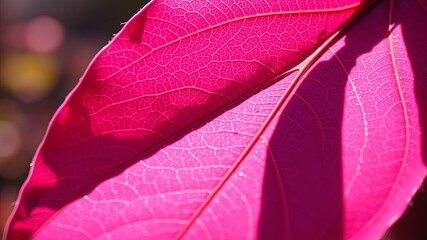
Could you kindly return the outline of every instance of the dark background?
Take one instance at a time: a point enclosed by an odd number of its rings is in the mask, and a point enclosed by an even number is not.
[[[67,94],[76,84],[94,55],[121,29],[122,25],[141,8],[145,5],[146,1],[125,0],[121,1],[81,0],[0,0],[0,235],[2,235],[4,225],[11,211],[18,192],[29,171],[29,165],[38,145],[41,141],[50,119]],[[427,195],[425,182],[423,187],[417,195],[402,218],[383,239],[427,239]]]

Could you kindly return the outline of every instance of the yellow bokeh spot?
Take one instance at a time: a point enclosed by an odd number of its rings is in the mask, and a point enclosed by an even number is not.
[[[39,100],[51,91],[56,84],[59,72],[58,66],[53,58],[49,56],[26,53],[16,53],[4,56],[1,63],[0,74],[0,82],[1,86],[7,89],[23,101],[28,102],[33,102]]]

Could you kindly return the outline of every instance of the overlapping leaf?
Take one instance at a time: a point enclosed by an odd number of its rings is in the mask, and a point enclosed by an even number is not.
[[[204,2],[178,3],[166,1],[154,1],[133,18],[111,44],[97,56],[77,87],[54,117],[47,135],[36,156],[32,173],[21,193],[17,208],[9,226],[9,238],[105,238],[126,239],[146,237],[155,238],[266,238],[297,239],[370,238],[380,236],[402,211],[425,175],[425,164],[422,160],[424,122],[426,88],[423,82],[425,70],[419,64],[427,59],[418,49],[426,48],[421,44],[427,37],[421,30],[426,26],[426,14],[416,2],[402,1],[398,7],[384,2],[363,18],[305,74],[310,62],[303,63],[290,75],[271,86],[278,76],[307,57],[362,6],[354,2],[327,3],[318,0],[308,5],[286,1],[270,2]],[[295,83],[300,86],[293,92]]]

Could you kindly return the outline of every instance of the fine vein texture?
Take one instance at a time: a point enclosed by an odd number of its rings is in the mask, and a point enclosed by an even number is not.
[[[325,39],[363,6],[357,1],[286,1],[194,1],[190,2],[155,0],[134,16],[112,42],[96,56],[76,88],[61,107],[50,124],[48,132],[35,157],[31,174],[21,194],[11,225],[10,238],[17,237],[28,238],[65,205],[93,190],[100,182],[119,173],[135,162],[142,156],[146,156],[172,139],[243,99],[310,54]]]
[[[306,57],[360,7],[356,2],[335,2],[316,1],[309,6],[288,1],[262,3],[238,2],[182,2],[154,1],[133,18],[119,35],[94,60],[78,86],[54,117],[47,135],[36,156],[30,177],[22,191],[8,230],[8,239],[32,238],[37,239],[172,239],[372,239],[379,238],[403,211],[426,175],[426,70],[423,66],[427,59],[426,11],[418,1],[383,1],[365,15],[304,74],[305,65],[297,67],[299,71],[258,92],[268,82]]]

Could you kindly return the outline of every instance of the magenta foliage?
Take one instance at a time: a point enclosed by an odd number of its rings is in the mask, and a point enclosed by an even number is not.
[[[380,237],[401,214],[426,175],[427,89],[425,63],[427,59],[427,6],[422,0],[378,1],[374,4],[364,1],[193,1],[187,2],[155,0],[133,17],[111,43],[96,56],[78,85],[55,115],[35,157],[31,173],[21,192],[6,235],[8,239],[84,239],[101,238],[124,239],[140,238],[235,239],[371,239]]]

